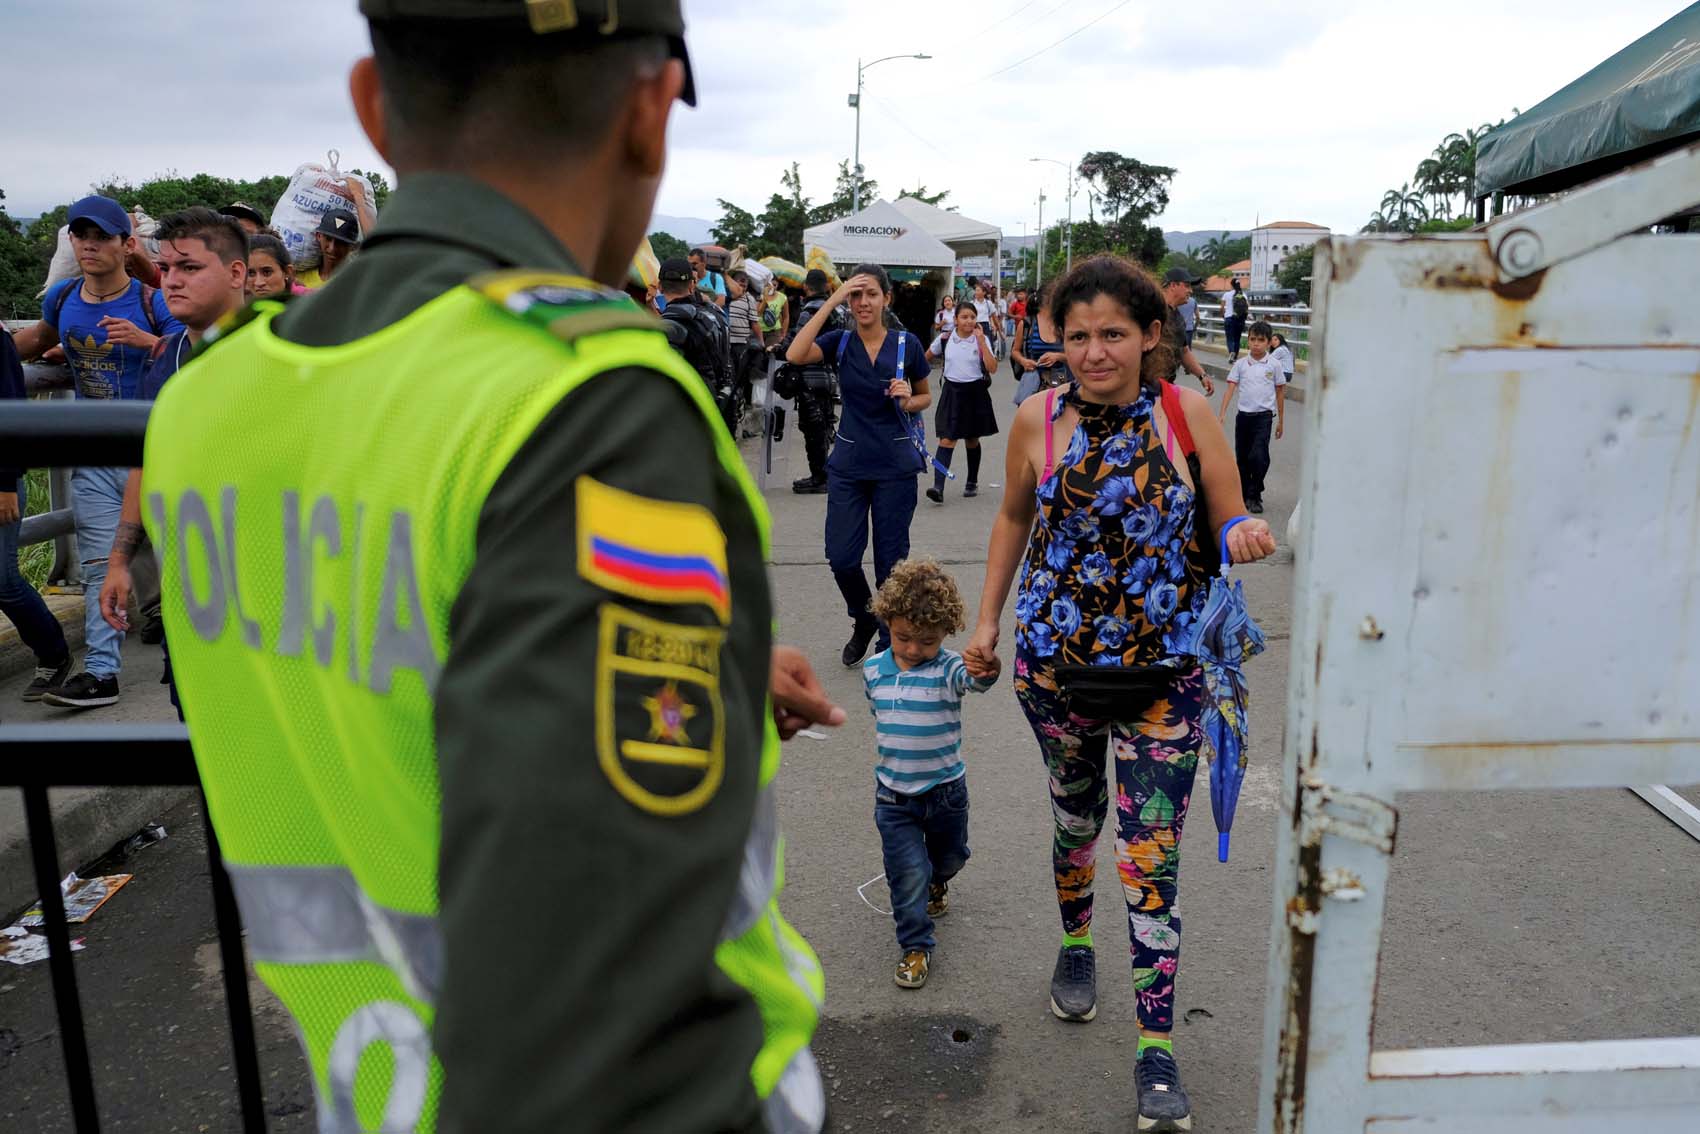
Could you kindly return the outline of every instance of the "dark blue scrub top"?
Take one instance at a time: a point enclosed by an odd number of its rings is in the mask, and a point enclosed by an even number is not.
[[[880,480],[913,477],[922,471],[922,461],[911,440],[906,419],[886,390],[896,375],[898,331],[888,330],[876,362],[872,365],[855,329],[822,333],[816,341],[828,361],[837,359],[840,342],[847,335],[850,340],[838,371],[842,413],[835,444],[828,463],[829,472],[858,480]],[[906,336],[905,379],[913,385],[929,375],[924,338],[911,333]]]

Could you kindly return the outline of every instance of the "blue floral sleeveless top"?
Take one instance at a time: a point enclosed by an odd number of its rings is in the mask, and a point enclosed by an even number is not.
[[[1203,605],[1208,581],[1194,545],[1194,493],[1181,479],[1156,430],[1150,393],[1127,405],[1102,405],[1083,401],[1072,383],[1058,396],[1052,422],[1070,405],[1081,417],[1055,468],[1037,487],[1039,515],[1017,585],[1017,648],[1039,664],[1152,665],[1176,654],[1170,643],[1181,639]]]

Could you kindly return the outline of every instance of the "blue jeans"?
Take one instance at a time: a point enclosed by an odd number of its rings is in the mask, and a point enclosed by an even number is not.
[[[935,947],[934,924],[926,911],[929,884],[945,884],[959,872],[971,856],[967,841],[968,801],[965,775],[915,795],[905,795],[876,783],[875,823],[881,837],[885,873],[890,892],[898,942],[902,950],[931,950]]]
[[[99,596],[107,574],[108,558],[119,522],[128,468],[78,468],[73,471],[71,479],[73,513],[84,580],[86,650],[84,668],[95,677],[116,677],[121,667],[121,651],[125,635],[111,627],[101,615]]]
[[[58,665],[68,657],[69,649],[62,629],[38,592],[23,577],[17,565],[21,522],[0,526],[0,611],[13,623],[25,645],[33,651],[41,665]],[[21,475],[16,488],[20,515],[27,509],[27,485]]]

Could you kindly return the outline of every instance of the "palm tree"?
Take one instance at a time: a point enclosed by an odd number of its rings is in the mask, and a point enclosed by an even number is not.
[[[1393,230],[1393,226],[1381,212],[1377,211],[1371,215],[1370,219],[1360,231],[1364,233],[1385,233]]]
[[[1428,219],[1429,213],[1420,193],[1412,190],[1409,181],[1397,189],[1390,189],[1383,196],[1379,209],[1381,215],[1401,231],[1414,231],[1424,221]]]
[[[1217,237],[1212,237],[1196,252],[1199,259],[1210,266],[1212,270],[1224,266],[1226,249],[1228,242],[1228,234],[1225,230]]]
[[[1461,134],[1455,133],[1449,135],[1442,141],[1439,152],[1444,154],[1444,161],[1456,185],[1464,194],[1466,211],[1475,199],[1475,168],[1477,147],[1481,137],[1495,127],[1484,122],[1479,127],[1467,130]]]
[[[1417,167],[1413,180],[1419,192],[1429,199],[1435,213],[1443,213],[1449,219],[1451,215],[1450,195],[1452,191],[1452,180],[1444,163],[1439,159],[1433,157],[1422,160]]]

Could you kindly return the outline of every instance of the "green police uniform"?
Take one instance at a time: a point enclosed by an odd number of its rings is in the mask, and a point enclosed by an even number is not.
[[[321,1130],[818,1130],[825,1106],[809,1043],[822,990],[817,962],[775,907],[782,871],[770,784],[779,756],[766,694],[772,612],[765,574],[766,515],[705,393],[643,314],[579,279],[571,256],[535,218],[491,188],[454,174],[408,174],[364,251],[322,291],[228,334],[175,378],[155,408],[144,469],[145,514],[167,562],[167,619],[185,713],[258,968],[299,1023],[318,1094]]]

